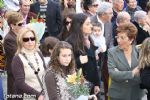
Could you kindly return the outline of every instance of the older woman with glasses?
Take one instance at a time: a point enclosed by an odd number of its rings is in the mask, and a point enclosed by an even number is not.
[[[97,15],[96,14],[99,4],[97,0],[84,0],[83,6],[85,11],[83,12],[90,17],[91,16]]]
[[[124,23],[126,24],[119,25],[117,28],[117,35],[116,37],[118,44],[119,45],[108,50],[108,67],[109,73],[111,80],[110,89],[109,87],[108,95],[110,96],[110,100],[141,100],[141,99],[143,95],[142,90],[141,90],[139,85],[140,81],[140,78],[138,74],[139,72],[139,68],[137,67],[138,63],[138,52],[137,48],[133,45],[132,44],[136,36],[137,32],[137,30],[135,26],[131,23]]]
[[[19,30],[22,26],[21,23],[23,23],[23,18],[22,14],[21,14],[17,12],[13,11],[11,12],[10,13],[10,14],[7,18],[8,26],[9,24],[10,29],[9,33],[5,36],[4,41],[4,47],[6,59],[6,64],[7,74],[8,78],[7,76],[7,82],[8,84],[7,83],[8,94],[12,94],[13,92],[13,79],[12,75],[11,66],[12,59],[16,51],[17,47],[16,38]]]
[[[38,97],[38,100],[43,100],[42,90],[43,90],[41,79],[45,69],[45,65],[43,57],[41,53],[41,52],[38,51],[37,46],[37,40],[35,32],[31,29],[27,27],[23,27],[19,32],[21,34],[18,34],[17,39],[17,47],[18,45],[17,51],[12,61],[11,68],[12,68],[12,72],[14,77],[14,86],[16,90],[16,94],[20,95],[21,97],[21,98],[31,100],[37,100]],[[18,98],[18,97],[16,98],[17,100]],[[20,97],[19,99],[20,100]]]

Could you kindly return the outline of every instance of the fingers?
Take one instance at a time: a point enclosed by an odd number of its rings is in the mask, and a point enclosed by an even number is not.
[[[90,95],[88,98],[88,100],[92,100],[90,99],[94,100],[98,100],[97,99],[96,95]]]
[[[88,62],[88,58],[86,54],[85,56],[81,56],[79,57],[81,64],[84,64]]]

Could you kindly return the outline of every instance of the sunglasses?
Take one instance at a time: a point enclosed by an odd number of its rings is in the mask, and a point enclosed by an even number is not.
[[[19,24],[15,24],[13,25],[19,26],[23,26],[25,24],[23,23],[17,23]]]
[[[73,21],[66,21],[65,24],[67,25],[71,23]]]
[[[23,42],[35,41],[35,37],[29,37],[27,38],[23,38]]]

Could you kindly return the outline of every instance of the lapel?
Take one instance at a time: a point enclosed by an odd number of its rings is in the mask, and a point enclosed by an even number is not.
[[[127,68],[127,70],[130,70],[130,67],[128,63],[122,50],[118,47],[117,46],[117,50],[115,51],[117,51],[115,55],[117,56],[117,59],[115,59],[119,61],[119,65],[120,64]]]
[[[138,61],[137,57],[137,53],[134,46],[132,46],[131,60],[131,68],[129,65],[127,59],[126,59],[124,54],[122,50],[121,49],[120,50],[118,46],[116,51],[118,52],[115,54],[117,57],[116,61],[117,60],[121,63],[119,64],[123,64],[128,70],[134,69],[137,65]]]
[[[132,58],[131,67],[132,69],[136,67],[137,67],[138,63],[138,51],[135,45],[133,45],[132,48],[133,48],[132,51]]]

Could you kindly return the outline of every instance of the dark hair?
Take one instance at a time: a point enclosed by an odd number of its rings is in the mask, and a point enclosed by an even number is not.
[[[74,52],[76,53],[80,51],[80,52],[84,53],[85,52],[83,42],[83,35],[82,26],[87,18],[88,18],[88,16],[82,13],[78,13],[80,14],[76,14],[73,18],[69,33],[70,35],[67,39],[68,42],[72,44]]]
[[[58,41],[59,43],[59,39],[58,39],[54,37],[48,36],[50,37],[47,37],[45,38],[43,43],[40,45],[40,49],[44,57],[50,56],[51,55],[49,51],[49,49],[53,49],[54,47],[57,43]]]
[[[131,23],[124,23],[118,26],[117,29],[117,34],[120,33],[126,33],[129,39],[131,40],[136,38],[137,33],[137,29],[135,25],[130,22]]]
[[[94,0],[84,0],[83,5],[84,10],[89,10],[89,6],[90,6],[96,1]]]
[[[65,40],[69,35],[69,30],[67,30],[66,21],[67,18],[73,19],[74,14],[69,14],[65,16],[63,20],[63,26],[62,31],[58,36],[59,39],[63,41],[65,41]]]
[[[59,73],[59,72],[63,74],[63,73],[66,74],[71,74],[72,71],[75,70],[75,61],[73,53],[72,46],[67,42],[63,41],[59,41],[55,46],[52,53],[51,57],[50,66],[55,72]],[[61,48],[62,49],[70,49],[72,52],[72,58],[70,63],[66,69],[66,72],[68,73],[64,73],[63,68],[58,59],[58,57],[60,53]]]
[[[102,26],[101,23],[96,22],[98,23],[92,23],[92,26],[96,26],[101,28],[102,30]]]

